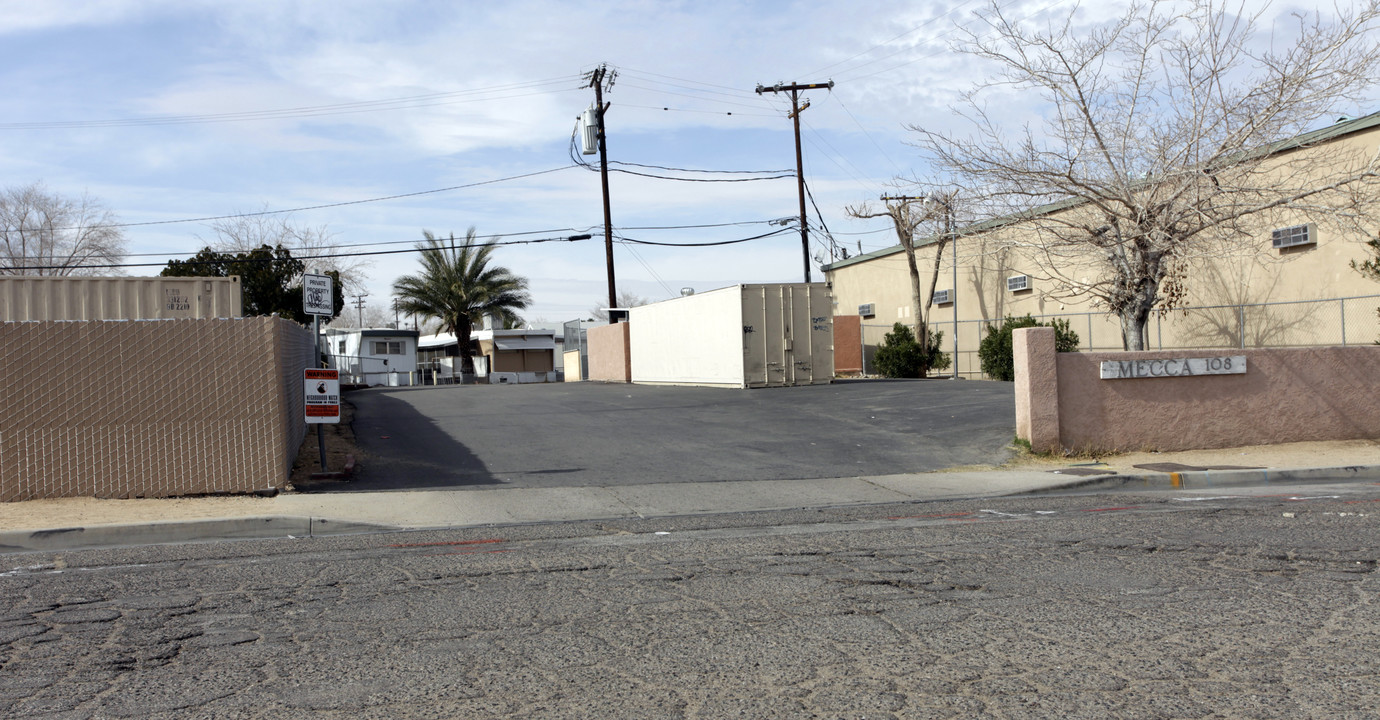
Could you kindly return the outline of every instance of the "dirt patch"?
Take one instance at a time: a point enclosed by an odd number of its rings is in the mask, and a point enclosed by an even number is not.
[[[342,472],[352,457],[356,470],[364,462],[363,454],[356,445],[353,424],[355,409],[346,396],[342,399],[340,422],[335,424],[309,425],[307,434],[299,450],[289,478],[288,491],[299,490],[305,491],[349,481],[340,479],[312,479],[312,474],[322,472],[317,428],[320,428],[325,442],[327,472]]]
[[[1139,452],[1113,453],[1095,457],[1087,456],[1061,457],[1034,455],[1028,452],[1020,452],[999,469],[1016,470],[1052,471],[1068,468],[1088,468],[1111,469],[1123,474],[1143,472],[1138,466],[1170,462],[1197,467],[1256,467],[1279,468],[1333,467],[1380,465],[1380,441],[1372,440],[1306,442],[1201,450],[1189,450],[1169,452]]]

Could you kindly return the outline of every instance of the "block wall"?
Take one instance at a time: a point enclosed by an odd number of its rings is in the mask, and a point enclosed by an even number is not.
[[[79,496],[116,497],[157,497],[210,493],[231,493],[283,486],[306,430],[302,414],[302,371],[312,359],[311,332],[281,318],[243,318],[136,321],[0,322],[0,501]]]

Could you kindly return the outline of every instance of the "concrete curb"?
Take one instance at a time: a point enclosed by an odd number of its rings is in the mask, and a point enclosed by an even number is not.
[[[294,537],[315,537],[392,531],[398,528],[376,524],[300,516],[262,516],[256,517],[178,521],[37,530],[0,531],[0,551],[46,551],[241,539],[264,539]]]
[[[376,515],[368,520],[340,520],[305,514],[188,520],[36,530],[0,531],[0,553],[68,550],[244,539],[306,538],[339,535],[551,522],[607,520],[637,517],[666,517],[895,503],[911,503],[985,497],[1004,497],[1103,491],[1185,490],[1290,484],[1380,481],[1380,465],[1318,468],[1185,471],[1176,473],[1107,474],[1066,479],[1045,472],[1023,471],[921,474],[827,479],[811,481],[747,481],[693,484],[549,489],[536,499],[529,490],[480,491],[437,499],[426,495],[408,498],[428,505],[429,514],[405,507],[403,515],[423,522],[411,525]],[[296,511],[350,517],[354,506],[314,502]],[[433,524],[423,519],[436,515],[438,506],[448,522]]]
[[[1168,473],[1149,472],[1136,474],[1115,474],[1087,477],[1045,489],[1019,492],[1015,495],[1031,495],[1058,492],[1113,490],[1118,489],[1127,490],[1204,489],[1228,487],[1261,486],[1318,482],[1346,482],[1380,480],[1380,466],[1343,466],[1326,468],[1205,470]]]

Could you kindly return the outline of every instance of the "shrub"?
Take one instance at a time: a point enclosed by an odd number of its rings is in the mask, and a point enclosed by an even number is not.
[[[986,337],[982,340],[979,350],[979,355],[982,372],[991,378],[1004,381],[1014,381],[1014,364],[1012,338],[1012,331],[1023,328],[1048,326],[1054,328],[1056,337],[1056,351],[1061,352],[1070,352],[1078,350],[1079,336],[1071,329],[1068,320],[1057,319],[1046,325],[1027,315],[1019,318],[1006,317],[999,328],[988,324]]]
[[[892,331],[886,335],[882,344],[878,346],[874,356],[874,361],[877,372],[885,377],[900,378],[922,378],[922,356],[919,344],[910,328],[900,323],[895,323]],[[942,370],[950,368],[950,358],[940,351],[943,335],[942,331],[931,329],[929,333],[930,341],[928,351],[929,369]]]

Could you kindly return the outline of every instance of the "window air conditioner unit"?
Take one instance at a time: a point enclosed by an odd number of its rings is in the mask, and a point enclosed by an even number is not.
[[[1009,292],[1017,292],[1029,289],[1029,283],[1028,276],[1024,275],[1015,275],[1007,278],[1007,287]]]
[[[863,317],[871,317],[875,316],[875,307],[873,303],[869,303],[867,304],[860,304],[858,307],[858,314]]]
[[[948,304],[953,302],[952,290],[939,290],[934,292],[932,299],[934,304]]]
[[[1276,249],[1282,249],[1301,245],[1316,244],[1316,226],[1311,223],[1272,230],[1272,246]]]

